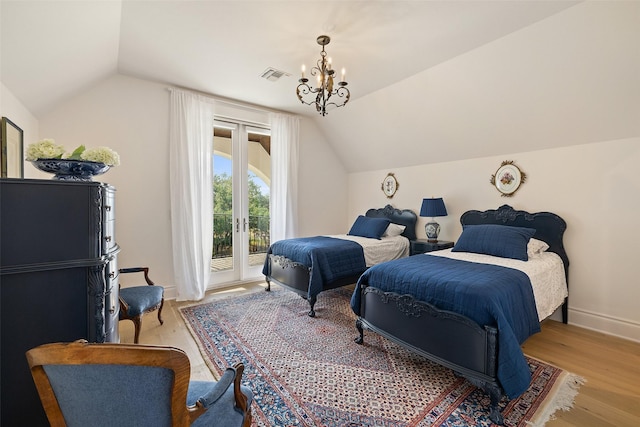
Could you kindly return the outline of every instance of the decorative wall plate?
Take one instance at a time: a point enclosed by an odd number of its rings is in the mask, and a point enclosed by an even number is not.
[[[526,181],[526,175],[519,167],[514,164],[514,161],[503,161],[501,165],[493,176],[492,174],[490,181],[501,194],[502,197],[511,197],[519,189],[520,185]]]
[[[384,179],[382,183],[381,188],[384,193],[388,198],[392,198],[396,192],[399,187],[399,184],[393,173],[389,173]]]

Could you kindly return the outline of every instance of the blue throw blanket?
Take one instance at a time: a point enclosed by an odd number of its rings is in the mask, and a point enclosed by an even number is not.
[[[324,289],[322,284],[349,277],[357,277],[367,269],[362,246],[353,241],[321,236],[313,237],[278,240],[269,247],[268,254],[279,255],[310,268],[310,280],[308,294],[309,299],[316,296]],[[270,276],[268,256],[263,267],[263,275]]]
[[[427,302],[441,309],[455,312],[467,316],[478,324],[498,327],[498,379],[508,398],[515,398],[524,392],[530,385],[531,377],[528,365],[520,346],[528,337],[540,331],[540,326],[530,280],[526,274],[518,270],[504,267],[457,260],[426,254],[422,254],[379,264],[366,271],[359,280],[351,300],[352,311],[360,315],[361,286],[371,286],[386,292],[412,295],[416,299]]]

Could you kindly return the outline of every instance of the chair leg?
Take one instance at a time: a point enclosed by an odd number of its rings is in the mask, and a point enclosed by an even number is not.
[[[158,312],[158,319],[161,325],[163,324],[163,321],[161,317],[161,313],[163,308],[164,302],[164,298],[162,298],[160,306]]]
[[[134,322],[135,328],[134,343],[137,344],[139,343],[139,337],[141,329],[142,321],[142,315],[139,315],[134,318],[130,319]]]

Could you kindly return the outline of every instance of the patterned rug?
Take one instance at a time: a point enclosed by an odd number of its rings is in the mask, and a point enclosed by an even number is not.
[[[488,417],[489,399],[486,394],[449,370],[412,353],[371,331],[365,331],[365,344],[360,346],[352,341],[357,335],[354,316],[349,305],[351,292],[345,288],[321,293],[316,304],[317,318],[307,317],[308,303],[296,294],[273,285],[271,292],[259,292],[181,308],[181,313],[199,346],[204,359],[216,377],[230,364],[243,361],[245,368],[244,382],[252,388],[256,398],[252,407],[254,426],[398,427],[403,426],[492,426]],[[582,379],[536,359],[527,358],[533,377],[530,389],[514,401],[502,400],[501,408],[507,426],[544,425],[557,409],[570,409]]]

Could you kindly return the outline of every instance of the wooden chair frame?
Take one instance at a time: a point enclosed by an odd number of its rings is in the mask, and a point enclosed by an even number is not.
[[[208,410],[198,401],[194,406],[187,406],[187,394],[190,378],[190,363],[187,354],[178,348],[163,346],[120,344],[87,343],[84,339],[71,343],[61,343],[45,344],[30,350],[26,354],[33,378],[48,419],[52,427],[66,427],[66,422],[45,371],[42,365],[72,365],[101,364],[160,367],[172,370],[174,374],[171,401],[172,427],[187,427]],[[244,367],[240,362],[234,366],[236,373],[233,384],[236,407],[244,414],[243,427],[249,427],[251,423],[251,414],[247,397],[241,392],[240,385]]]

